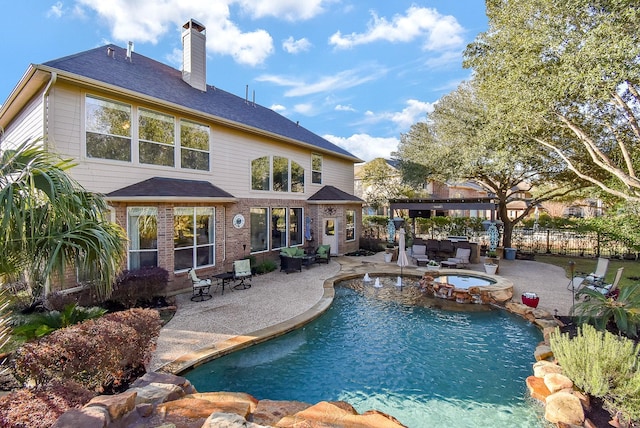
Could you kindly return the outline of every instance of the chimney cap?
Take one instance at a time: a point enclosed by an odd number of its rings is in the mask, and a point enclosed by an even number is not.
[[[191,19],[183,25],[184,30],[185,29],[193,28],[196,29],[198,32],[202,32],[206,30],[205,26],[194,19]]]

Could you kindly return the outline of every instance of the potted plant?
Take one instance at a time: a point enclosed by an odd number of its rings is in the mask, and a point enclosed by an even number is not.
[[[427,266],[427,270],[432,271],[438,270],[440,268],[440,264],[435,260],[429,260],[426,266]]]
[[[495,272],[492,273],[497,273],[499,270],[499,262],[500,258],[495,250],[490,250],[486,252],[485,261],[485,265],[488,264],[496,265]],[[494,268],[490,268],[491,271]],[[486,267],[485,270],[487,270]]]
[[[489,274],[496,274],[498,269],[498,264],[490,262],[485,262],[484,264],[485,272]]]

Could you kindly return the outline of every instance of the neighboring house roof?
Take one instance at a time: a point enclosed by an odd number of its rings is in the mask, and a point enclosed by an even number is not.
[[[58,79],[64,77],[92,86],[105,86],[116,91],[130,92],[134,96],[139,95],[150,97],[158,102],[189,110],[195,114],[202,113],[229,125],[256,132],[261,132],[287,140],[292,143],[308,146],[321,152],[327,152],[357,162],[363,161],[347,151],[270,109],[212,86],[207,85],[206,93],[194,88],[182,80],[182,72],[174,68],[134,52],[130,60],[126,58],[127,50],[111,44],[46,62],[40,65],[32,65],[5,103],[7,110],[20,96],[20,91],[33,80],[33,84],[41,87],[45,82],[41,73],[56,73]],[[106,54],[109,48],[112,55]],[[4,113],[6,109],[2,108],[0,113]]]
[[[333,186],[327,185],[322,188],[313,195],[308,198],[308,201],[311,202],[325,203],[329,201],[336,203],[337,202],[352,202],[363,203],[364,201],[358,197],[350,194],[339,189]]]
[[[156,201],[164,199],[175,201],[182,201],[195,200],[200,201],[209,200],[213,200],[217,202],[235,202],[236,198],[232,195],[207,181],[191,180],[158,177],[155,177],[127,186],[109,193],[105,196],[108,201],[132,201],[151,200]]]

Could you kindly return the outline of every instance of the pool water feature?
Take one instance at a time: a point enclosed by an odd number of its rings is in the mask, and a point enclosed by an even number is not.
[[[249,393],[259,399],[292,400],[314,403],[321,401],[343,400],[349,402],[360,412],[377,409],[395,417],[402,423],[412,428],[429,427],[543,426],[540,407],[528,401],[524,379],[531,373],[532,355],[541,335],[538,329],[518,317],[501,310],[460,312],[440,310],[379,297],[380,294],[394,295],[413,292],[416,286],[401,288],[386,284],[381,288],[365,287],[359,290],[336,285],[334,302],[325,314],[304,327],[280,337],[225,356],[200,366],[185,374],[198,391],[240,391]]]

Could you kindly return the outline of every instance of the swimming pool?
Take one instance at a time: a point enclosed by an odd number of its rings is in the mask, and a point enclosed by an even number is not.
[[[345,400],[361,412],[376,408],[395,417],[408,427],[468,427],[505,426],[542,427],[540,406],[528,402],[524,379],[531,374],[532,357],[536,343],[542,338],[538,329],[521,319],[504,311],[445,311],[424,306],[401,303],[393,299],[377,297],[378,293],[403,295],[409,290],[386,285],[381,289],[360,292],[347,287],[336,286],[336,296],[330,308],[324,315],[302,328],[283,336],[223,357],[198,367],[185,375],[199,391],[240,391],[249,393],[259,399],[295,400],[313,403],[325,400]]]

